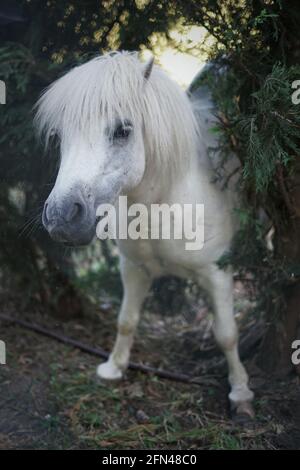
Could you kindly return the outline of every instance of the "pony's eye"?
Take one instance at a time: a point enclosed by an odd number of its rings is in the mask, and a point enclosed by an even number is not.
[[[131,132],[132,128],[129,126],[127,126],[119,125],[115,130],[113,134],[113,140],[123,140],[128,138]]]

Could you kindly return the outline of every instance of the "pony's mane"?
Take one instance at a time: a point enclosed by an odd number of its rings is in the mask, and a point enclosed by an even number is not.
[[[116,52],[97,57],[82,65],[76,67],[57,80],[47,88],[37,103],[37,111],[35,121],[39,130],[44,136],[47,144],[51,135],[57,134],[63,144],[79,132],[83,132],[92,136],[96,136],[103,123],[112,130],[117,118],[123,121],[130,119],[134,127],[141,124],[144,130],[145,148],[151,156],[163,164],[172,164],[187,162],[196,150],[197,132],[197,125],[192,106],[186,93],[158,67],[154,66],[149,78],[145,79],[143,74],[144,66],[138,59],[137,53],[121,52]]]

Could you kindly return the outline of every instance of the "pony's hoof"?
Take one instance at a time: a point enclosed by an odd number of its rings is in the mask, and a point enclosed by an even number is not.
[[[246,425],[254,421],[255,415],[254,409],[252,404],[251,401],[243,401],[241,402],[231,402],[231,416],[234,422],[241,425]]]
[[[99,365],[96,372],[97,376],[105,380],[118,380],[122,378],[122,371],[110,360],[100,365]]]

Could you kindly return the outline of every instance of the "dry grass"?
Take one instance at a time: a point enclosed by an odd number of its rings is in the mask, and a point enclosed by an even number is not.
[[[221,357],[213,345],[209,331],[209,315],[199,322],[178,317],[163,317],[145,312],[133,352],[133,359],[157,367],[201,376],[206,379],[201,386],[166,381],[153,376],[129,371],[124,380],[118,383],[99,383],[94,376],[98,359],[72,348],[12,325],[3,324],[2,335],[7,345],[8,356],[7,365],[1,368],[0,425],[0,448],[54,448],[63,449],[82,448],[105,449],[264,449],[299,447],[299,432],[297,436],[299,403],[296,398],[300,386],[295,377],[285,382],[273,382],[265,377],[252,363],[248,362],[256,394],[255,406],[257,415],[255,422],[247,427],[241,427],[233,423],[228,416],[226,369],[217,367]],[[63,323],[39,312],[22,312],[22,317],[36,322],[84,342],[109,350],[113,342],[116,312],[99,312],[90,318],[75,319]]]

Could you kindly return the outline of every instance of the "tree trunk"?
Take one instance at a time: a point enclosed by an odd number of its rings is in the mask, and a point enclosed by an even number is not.
[[[291,360],[293,340],[300,339],[300,281],[299,277],[300,255],[300,163],[297,163],[287,185],[285,181],[281,179],[279,186],[285,185],[281,189],[284,193],[284,197],[287,208],[292,207],[293,213],[289,213],[288,222],[284,229],[280,227],[276,227],[277,237],[276,244],[279,257],[283,260],[285,266],[288,266],[291,271],[293,266],[295,267],[295,273],[291,272],[290,280],[287,283],[282,292],[282,299],[280,299],[280,306],[279,319],[274,312],[276,310],[274,303],[270,303],[267,315],[269,326],[261,348],[258,360],[258,365],[267,371],[280,376],[287,375],[294,367],[299,374],[299,368],[293,365]]]

